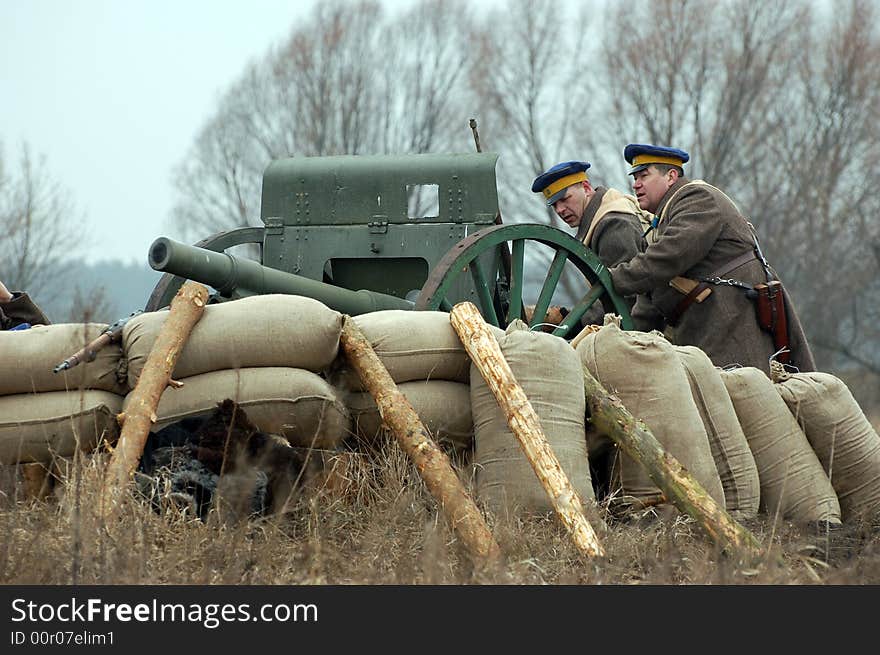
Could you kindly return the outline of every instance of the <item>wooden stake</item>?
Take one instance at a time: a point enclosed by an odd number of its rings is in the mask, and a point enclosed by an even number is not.
[[[207,288],[195,281],[186,281],[172,301],[168,315],[151,350],[135,388],[131,393],[126,413],[119,416],[123,428],[106,470],[102,502],[99,510],[103,518],[109,518],[115,510],[120,493],[126,489],[141,456],[151,427],[156,420],[156,411],[161,397],[170,380],[177,360],[194,326],[202,316],[208,296]]]
[[[681,463],[663,448],[642,420],[634,418],[617,397],[608,393],[585,366],[583,372],[586,401],[592,422],[598,431],[610,438],[633,459],[641,464],[669,501],[675,504],[677,508],[695,520],[716,544],[727,550],[736,549],[753,556],[760,554],[760,545],[752,533],[739,524],[722,508],[718,505]]]
[[[448,457],[434,442],[411,405],[395,383],[363,333],[349,316],[344,316],[340,343],[348,359],[377,404],[381,416],[401,445],[414,462],[429,491],[439,503],[454,531],[473,555],[484,560],[496,560],[500,554],[500,549],[490,532],[478,508],[455,473]]]
[[[583,514],[582,501],[563,470],[545,437],[537,414],[513,374],[503,354],[497,341],[488,329],[481,315],[472,303],[464,302],[456,305],[451,312],[450,319],[471,359],[479,370],[506,416],[508,424],[516,437],[540,482],[548,494],[555,510],[568,530],[578,548],[589,557],[604,556],[604,551],[592,526]]]

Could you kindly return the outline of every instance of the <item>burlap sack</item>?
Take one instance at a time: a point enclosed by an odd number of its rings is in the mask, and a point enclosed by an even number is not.
[[[45,393],[12,395],[0,397],[0,464],[11,464],[29,462],[50,462],[54,456],[71,457],[77,449],[91,451],[104,439],[111,443],[116,441],[119,431],[116,416],[122,408],[122,397],[105,391],[54,391]]]
[[[272,367],[215,371],[181,379],[184,386],[178,389],[167,387],[160,400],[154,431],[184,418],[210,413],[218,403],[227,398],[234,400],[243,408],[251,422],[262,431],[283,436],[294,446],[325,448],[333,448],[348,434],[350,421],[347,410],[332,387],[317,374],[302,369]],[[130,393],[125,399],[125,407],[131,400]]]
[[[545,435],[563,470],[583,501],[595,500],[590,476],[585,435],[585,403],[580,365],[575,354],[566,341],[545,333],[510,328],[498,341],[516,379],[539,417]],[[514,514],[520,511],[542,513],[554,510],[550,499],[524,454],[518,440],[509,428],[505,415],[476,366],[472,365],[470,371],[471,404],[474,426],[476,480],[478,496],[496,513]]]
[[[473,441],[473,422],[471,411],[470,389],[467,384],[442,380],[414,381],[401,383],[398,387],[416,411],[423,424],[438,443],[456,450],[470,449]],[[382,421],[373,397],[368,392],[351,392],[345,401],[351,413],[354,430],[360,438],[369,443],[388,435],[382,428]]]
[[[0,396],[4,395],[85,389],[100,390],[122,395],[128,391],[123,365],[122,350],[118,343],[109,344],[99,351],[94,361],[82,363],[72,369],[55,374],[53,369],[103,332],[107,324],[88,323],[84,324],[59,324],[35,327],[26,330],[0,331]]]
[[[400,383],[417,380],[443,380],[468,383],[470,360],[457,334],[451,325],[448,313],[437,311],[384,310],[356,316],[354,320],[367,339],[395,382]],[[354,371],[345,367],[338,371],[338,386],[355,391],[365,390]],[[498,338],[503,335],[503,331],[490,326]]]
[[[686,468],[721,507],[726,506],[723,488],[715,465],[707,435],[691,392],[687,375],[673,346],[659,333],[624,331],[612,323],[585,337],[576,349],[580,360],[597,380],[610,392],[616,394],[631,415],[642,419],[662,446]],[[661,493],[641,464],[619,450],[615,467],[613,485],[621,490],[624,496],[640,500],[656,499]]]
[[[174,371],[175,379],[213,371],[240,368],[283,366],[319,372],[328,366],[337,355],[341,328],[341,314],[310,298],[279,294],[269,294],[206,306],[203,316],[195,326],[180,355]],[[141,314],[128,322],[123,332],[123,349],[128,362],[129,387],[134,388],[151,349],[167,316],[166,310]]]
[[[820,372],[775,375],[775,387],[800,425],[829,478],[839,500],[843,519],[847,521],[862,514],[876,514],[880,508],[880,438],[864,414],[844,382],[835,376]]]
[[[727,511],[736,519],[750,519],[757,515],[760,503],[760,482],[756,464],[719,371],[704,352],[698,348],[690,346],[675,346],[675,350],[688,378],[692,396],[707,434],[714,462],[722,484]]]
[[[778,513],[784,518],[799,522],[824,521],[840,523],[841,512],[838,499],[831,484],[809,442],[767,375],[755,367],[745,367],[722,372],[721,377],[727,389],[758,469],[761,491],[761,511],[774,516]]]

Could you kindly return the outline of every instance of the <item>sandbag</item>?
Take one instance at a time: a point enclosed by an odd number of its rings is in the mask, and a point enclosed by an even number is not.
[[[608,391],[617,395],[631,415],[643,420],[661,445],[686,468],[720,507],[726,507],[723,487],[715,465],[706,431],[691,393],[687,375],[673,346],[658,332],[649,333],[623,330],[611,322],[595,333],[586,335],[576,349],[581,362]],[[612,492],[619,488],[625,496],[640,500],[655,499],[662,493],[651,479],[644,467],[622,451],[617,451]]]
[[[128,391],[123,364],[122,350],[118,342],[109,344],[98,352],[94,361],[81,363],[72,369],[55,374],[53,368],[72,355],[101,334],[108,325],[97,323],[73,323],[39,326],[24,330],[0,331],[0,395],[35,393],[81,389],[100,390],[122,395]]]
[[[226,369],[281,366],[320,372],[332,362],[338,353],[342,315],[317,301],[306,297],[270,293],[206,306],[202,317],[193,329],[181,352],[174,371],[175,379]],[[153,345],[168,314],[164,311],[144,313],[130,320],[123,330],[123,349],[128,362],[129,387],[134,388]]]
[[[719,371],[703,351],[693,346],[673,346],[687,375],[692,396],[707,434],[712,455],[722,484],[727,511],[735,519],[749,519],[757,516],[760,504],[760,482],[756,464]]]
[[[0,464],[10,464],[30,462],[49,462],[55,457],[68,457],[73,455],[77,449],[88,452],[94,449],[103,439],[112,444],[118,439],[119,429],[116,418],[122,406],[123,397],[104,391],[56,391],[34,394],[11,395],[0,397]]]
[[[769,378],[762,370],[751,366],[721,372],[721,377],[727,389],[758,469],[761,491],[760,510],[774,516],[778,513],[784,518],[799,522],[826,521],[839,525],[841,516],[840,504],[832,486],[809,442]]]
[[[595,501],[590,474],[585,436],[585,402],[581,369],[575,353],[563,339],[541,332],[532,332],[517,327],[524,324],[514,322],[508,332],[498,339],[502,351],[516,379],[538,415],[545,435],[563,470],[583,501]],[[509,427],[504,413],[476,366],[470,367],[470,391],[474,430],[474,457],[477,495],[493,512],[511,515],[518,512],[545,513],[554,510],[551,501],[526,457],[518,440]]]
[[[437,442],[456,450],[465,450],[471,447],[473,440],[473,422],[471,411],[470,389],[467,384],[442,380],[414,381],[401,383],[398,387],[417,413],[423,424]],[[368,392],[353,392],[348,395],[346,402],[352,417],[354,431],[369,444],[387,434],[382,428],[382,420],[373,397]]]
[[[444,380],[468,384],[470,360],[457,334],[451,325],[448,313],[437,311],[383,310],[353,317],[354,321],[363,333],[395,382],[400,383],[417,380]],[[341,387],[357,391],[365,390],[355,372],[344,366],[338,371],[337,384]],[[503,330],[489,326],[498,337],[503,336]]]
[[[333,388],[317,374],[302,369],[274,367],[214,371],[181,379],[182,388],[167,387],[163,393],[156,412],[157,420],[153,430],[158,430],[176,421],[212,412],[221,401],[227,398],[234,400],[246,413],[251,422],[261,431],[282,436],[295,446],[330,449],[339,444],[349,431],[349,414]],[[131,400],[130,393],[125,399],[125,408]]]
[[[843,381],[831,374],[819,372],[799,373],[792,374],[784,372],[774,375],[774,386],[800,425],[829,478],[839,500],[843,519],[849,520],[864,514],[876,514],[880,508],[880,438]]]

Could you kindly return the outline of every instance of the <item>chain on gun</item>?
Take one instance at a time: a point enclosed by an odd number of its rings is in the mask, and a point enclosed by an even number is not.
[[[121,339],[123,329],[130,319],[142,313],[142,309],[131,314],[127,317],[120,319],[108,327],[96,338],[87,344],[81,349],[53,368],[53,373],[58,373],[62,371],[71,369],[84,361],[91,362],[96,358],[97,354],[102,348],[111,343]]]

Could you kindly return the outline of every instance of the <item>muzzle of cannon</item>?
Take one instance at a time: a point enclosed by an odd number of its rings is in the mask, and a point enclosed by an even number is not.
[[[213,288],[223,297],[240,297],[276,293],[306,296],[319,301],[337,311],[351,315],[356,315],[382,310],[395,309],[412,310],[414,303],[395,296],[367,290],[354,291],[264,266],[252,260],[181,243],[165,237],[159,237],[150,246],[148,257],[150,266],[155,270],[168,273],[205,284]]]

